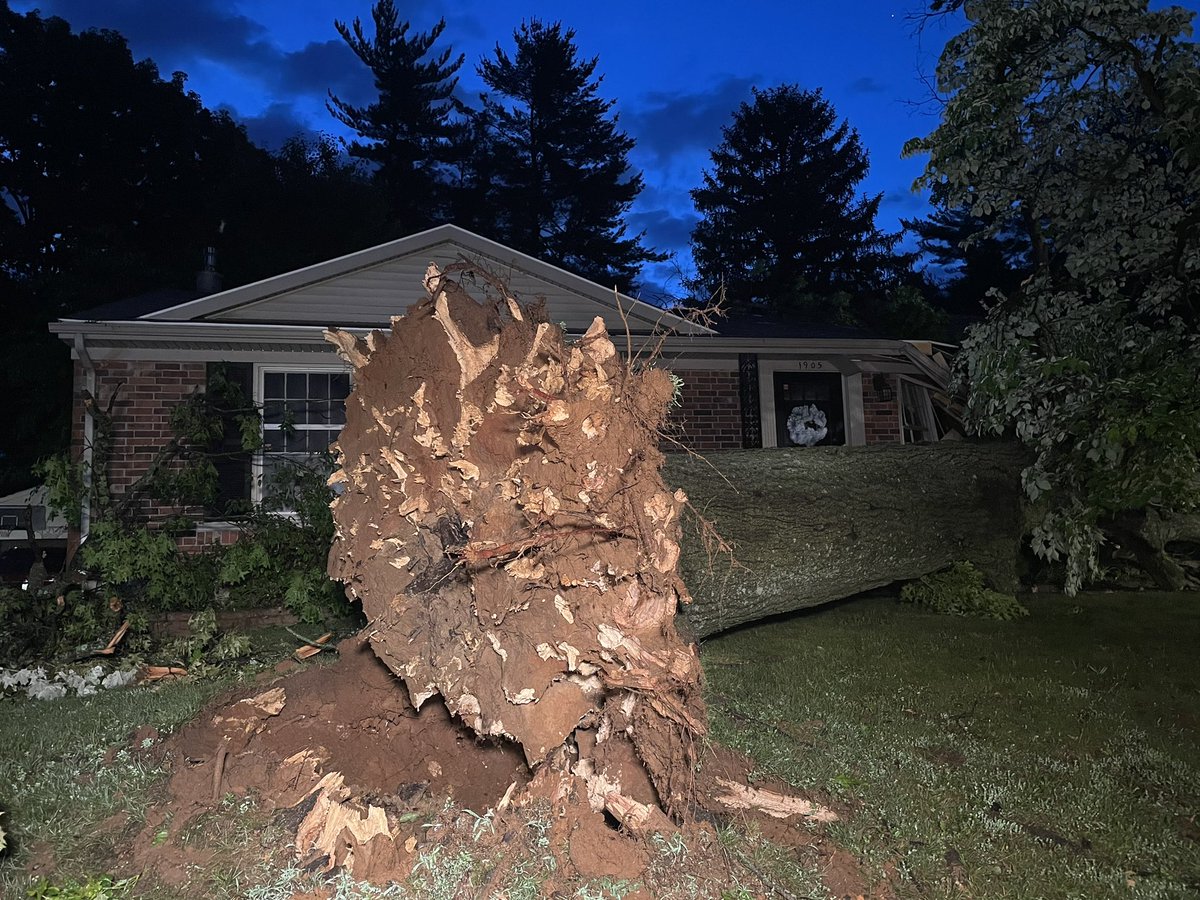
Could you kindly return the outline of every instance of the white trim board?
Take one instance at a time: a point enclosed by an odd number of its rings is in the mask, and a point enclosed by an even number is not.
[[[827,360],[799,359],[785,360],[760,358],[758,364],[759,408],[763,448],[777,448],[776,428],[777,424],[774,403],[774,375],[778,372],[810,372],[839,373],[838,367]],[[860,372],[849,373],[839,372],[841,379],[844,423],[846,431],[846,446],[865,446],[865,420],[862,399],[862,376]],[[816,367],[804,368],[815,363]]]

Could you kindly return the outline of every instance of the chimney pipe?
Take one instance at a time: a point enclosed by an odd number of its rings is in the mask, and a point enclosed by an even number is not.
[[[216,250],[214,246],[209,246],[204,249],[203,260],[203,269],[196,274],[196,289],[199,294],[206,295],[219,292],[222,287],[222,277],[216,269]]]

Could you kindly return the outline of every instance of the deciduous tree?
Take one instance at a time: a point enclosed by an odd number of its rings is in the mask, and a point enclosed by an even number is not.
[[[30,464],[66,443],[70,390],[70,363],[65,346],[46,331],[45,322],[67,313],[153,288],[190,286],[204,246],[214,240],[222,218],[240,227],[270,171],[270,161],[226,115],[205,110],[196,95],[186,91],[182,72],[164,82],[152,61],[135,62],[122,36],[110,31],[74,33],[63,19],[17,13],[0,3],[0,317],[6,323],[0,343],[0,391],[6,399],[6,427],[0,430],[0,493],[30,484]],[[256,258],[253,243],[244,247],[246,258]],[[251,229],[261,242],[263,229]]]
[[[1066,560],[1068,590],[1098,573],[1098,549],[1107,536],[1130,548],[1163,585],[1178,587],[1185,582],[1180,567],[1141,537],[1139,523],[1148,508],[1169,515],[1194,508],[1199,498],[1196,455],[1200,447],[1200,205],[1200,52],[1190,39],[1192,12],[1176,7],[1151,10],[1144,0],[982,0],[938,5],[963,8],[970,26],[947,43],[937,69],[938,88],[948,96],[939,127],[907,148],[930,155],[921,183],[978,217],[1016,216],[1030,242],[1032,274],[993,305],[986,321],[972,331],[962,353],[970,388],[969,413],[977,431],[987,434],[1014,433],[1037,454],[1024,476],[1025,490],[1046,512],[1033,537],[1039,555]]]
[[[152,61],[135,62],[123,37],[112,31],[73,33],[64,20],[17,13],[0,6],[0,94],[5,100],[0,126],[0,251],[3,269],[36,294],[36,319],[170,283],[196,270],[203,246],[215,237],[220,219],[232,220],[253,195],[246,183],[265,175],[270,161],[225,114],[206,111],[195,94],[186,91],[183,72],[164,82]],[[6,315],[28,311],[4,309]]]

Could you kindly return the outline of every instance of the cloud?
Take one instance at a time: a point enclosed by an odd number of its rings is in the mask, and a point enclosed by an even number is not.
[[[680,215],[665,209],[650,209],[630,213],[626,218],[628,229],[634,233],[645,231],[647,244],[664,252],[679,252],[685,250],[689,243],[692,231],[699,218],[694,215]]]
[[[286,140],[298,134],[311,139],[315,134],[290,102],[273,102],[259,114],[250,116],[241,116],[231,107],[225,106],[221,108],[228,110],[231,116],[244,125],[251,140],[258,146],[271,151],[277,151]]]
[[[325,42],[311,42],[299,51],[283,53],[263,76],[274,80],[276,88],[288,93],[316,95],[324,98],[329,90],[341,99],[355,105],[369,104],[376,97],[372,73],[339,37]]]
[[[884,82],[870,76],[865,76],[854,80],[849,86],[849,90],[854,93],[861,94],[871,94],[884,93],[890,90],[891,86]]]
[[[90,0],[45,0],[40,6],[45,14],[57,15],[67,20],[74,29],[105,28],[116,30],[126,38],[137,56],[202,59],[231,63],[253,62],[280,52],[268,43],[268,28],[237,11],[230,0],[189,0],[185,3],[149,2],[145,0],[108,0],[103,4]]]
[[[750,98],[752,88],[760,79],[756,76],[747,77],[726,75],[721,77],[710,89],[692,92],[651,92],[638,99],[635,106],[622,114],[621,123],[638,142],[639,149],[653,154],[660,166],[683,151],[712,149],[720,140],[722,126],[727,124],[738,105]]]
[[[885,208],[897,214],[919,211],[923,212],[927,210],[928,204],[928,197],[904,188],[885,190],[880,205],[881,209]]]

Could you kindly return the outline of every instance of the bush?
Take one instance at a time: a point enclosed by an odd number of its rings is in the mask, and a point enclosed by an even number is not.
[[[904,586],[900,596],[901,602],[914,603],[941,614],[1009,620],[1028,615],[1028,610],[1010,595],[985,588],[983,574],[969,562],[957,562],[946,569],[925,576]]]
[[[102,644],[117,630],[123,618],[123,605],[103,591],[86,591],[72,585],[60,594],[52,590],[0,588],[0,664],[18,664],[95,642]]]
[[[346,617],[350,610],[341,587],[327,578],[326,565],[333,534],[327,478],[334,464],[328,453],[308,464],[280,467],[266,488],[265,502],[242,518],[240,539],[232,546],[214,545],[199,553],[181,552],[175,539],[196,526],[185,514],[151,525],[145,514],[147,499],[190,514],[213,504],[218,474],[213,461],[232,452],[246,454],[261,447],[261,420],[257,410],[237,385],[214,371],[206,392],[195,394],[172,409],[171,421],[174,437],[157,450],[144,475],[119,494],[110,490],[108,469],[116,391],[105,406],[94,404],[93,479],[84,479],[82,464],[65,456],[45,461],[39,468],[49,490],[51,504],[77,524],[84,503],[92,512],[90,532],[77,557],[99,588],[87,591],[62,579],[41,590],[0,592],[0,660],[54,655],[110,636],[125,617],[136,634],[151,613],[182,610],[197,612],[215,607],[238,608],[285,604],[306,624]],[[193,657],[198,649],[237,656],[238,646],[212,648],[210,635],[192,647],[175,648],[185,657]],[[125,648],[140,644],[146,650],[145,640],[133,633]]]

